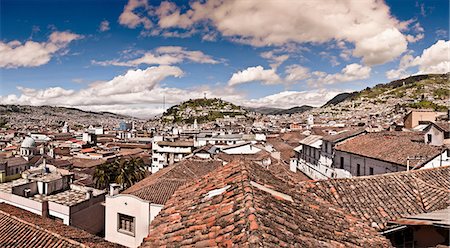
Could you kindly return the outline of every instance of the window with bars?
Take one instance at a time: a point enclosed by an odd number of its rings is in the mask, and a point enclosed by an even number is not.
[[[119,213],[118,216],[118,231],[129,235],[134,236],[135,232],[135,219],[134,217]]]

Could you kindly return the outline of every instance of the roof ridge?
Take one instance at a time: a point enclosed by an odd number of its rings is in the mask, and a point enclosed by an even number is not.
[[[246,211],[246,227],[248,228],[247,232],[248,238],[247,242],[253,243],[258,241],[259,237],[255,233],[258,229],[261,224],[261,222],[255,213],[256,213],[255,202],[254,190],[251,184],[251,179],[249,176],[249,165],[248,165],[242,161],[239,161],[240,166],[240,170],[243,176],[241,183],[244,194],[244,199],[243,203]]]
[[[89,247],[77,241],[70,239],[59,234],[43,228],[33,223],[31,223],[4,211],[0,210],[0,213],[5,215],[17,221],[30,226],[39,230],[47,233],[61,239],[74,245],[78,245],[81,247]]]
[[[421,202],[420,203],[422,208],[425,213],[428,213],[430,209],[427,207],[424,198],[424,192],[422,191],[426,190],[419,184],[423,184],[429,187],[439,191],[442,192],[450,193],[450,190],[446,190],[444,189],[428,183],[422,179],[417,177],[416,175],[411,175],[415,184],[416,184],[417,189],[419,197]]]

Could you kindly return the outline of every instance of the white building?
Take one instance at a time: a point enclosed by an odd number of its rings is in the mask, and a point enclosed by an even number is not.
[[[294,149],[295,153],[295,157],[291,159],[290,164],[291,171],[296,171],[297,168],[309,177],[313,179],[344,178],[351,177],[350,173],[340,168],[333,167],[333,162],[335,154],[335,147],[338,143],[366,132],[362,129],[349,129],[351,130],[346,130],[323,137],[318,135],[311,135],[300,141],[300,146]]]
[[[104,200],[105,192],[90,188],[71,184],[74,175],[65,170],[59,169],[51,165],[47,165],[44,161],[41,165],[36,168],[30,169],[22,173],[22,178],[13,181],[0,184],[0,201],[37,214],[59,220],[64,224],[77,227],[93,234],[97,234],[103,232],[104,228],[104,209],[101,204]]]
[[[167,141],[163,141],[163,138],[159,136],[155,137],[152,143],[152,159],[151,172],[154,173],[161,169],[165,167],[173,164],[173,163],[181,161],[184,157],[192,153],[195,144],[191,141],[173,141],[175,142]]]
[[[36,153],[36,143],[34,139],[30,137],[24,137],[26,138],[22,141],[20,149],[20,155],[26,159],[27,160],[28,160],[33,157]]]
[[[333,166],[348,171],[354,176],[359,176],[374,175],[394,172],[437,167],[450,165],[448,150],[439,147],[428,145],[423,142],[423,135],[409,132],[383,132],[381,133],[371,133],[358,136],[343,142],[335,147],[336,151],[334,159]]]

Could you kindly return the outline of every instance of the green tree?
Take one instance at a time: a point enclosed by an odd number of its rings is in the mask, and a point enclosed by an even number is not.
[[[147,171],[145,165],[142,158],[128,158],[126,159],[119,159],[112,162],[103,164],[97,167],[94,175],[94,179],[96,187],[102,189],[106,188],[111,182],[119,183],[123,188],[127,188],[131,186],[137,182],[141,180],[146,177]]]

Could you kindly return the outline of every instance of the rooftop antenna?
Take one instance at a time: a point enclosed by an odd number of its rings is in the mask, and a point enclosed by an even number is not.
[[[207,95],[205,91],[204,94],[204,99],[208,98],[205,96]]]

